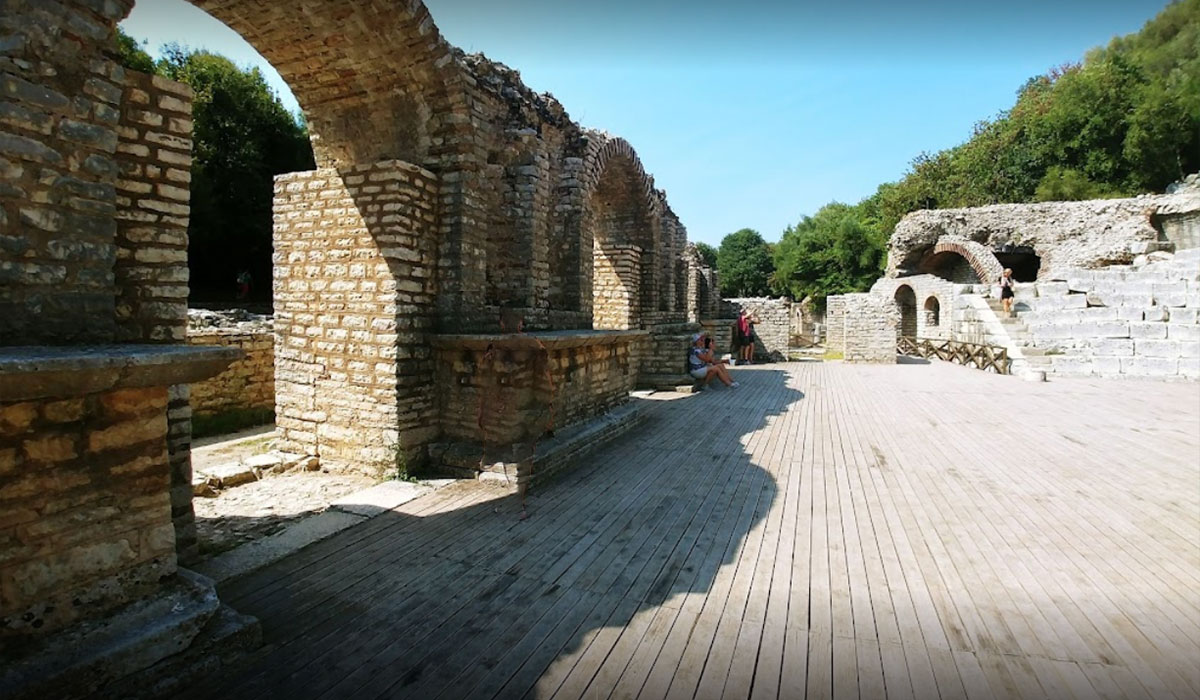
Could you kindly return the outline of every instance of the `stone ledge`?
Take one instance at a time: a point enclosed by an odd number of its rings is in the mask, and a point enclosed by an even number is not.
[[[504,348],[528,347],[539,345],[548,349],[563,349],[588,346],[627,343],[636,339],[649,336],[650,332],[643,330],[569,330],[565,331],[538,332],[515,334],[443,334],[431,336],[431,343],[434,348],[442,349],[451,348],[485,349],[489,346]]]
[[[146,670],[187,651],[222,609],[213,580],[182,569],[159,593],[127,606],[116,614],[102,620],[82,623],[37,642],[18,658],[7,657],[0,669],[0,696],[14,700],[55,697],[79,697],[131,678],[136,679]],[[236,629],[250,632],[248,646],[255,646],[259,638],[257,619],[233,614],[237,619]]]
[[[217,375],[232,362],[243,357],[242,351],[233,347],[173,345],[130,345],[71,346],[21,346],[0,348],[0,401],[17,401],[46,398],[78,396],[121,388],[177,385],[191,383]]]

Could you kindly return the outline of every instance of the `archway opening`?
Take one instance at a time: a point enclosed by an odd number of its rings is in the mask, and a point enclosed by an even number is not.
[[[922,259],[918,268],[919,272],[925,274],[932,274],[948,281],[961,284],[978,284],[982,281],[968,259],[958,253],[950,251],[942,251],[927,256]]]
[[[901,321],[898,332],[901,337],[915,338],[917,334],[917,303],[915,293],[909,285],[901,285],[896,291],[894,299],[900,311]]]
[[[655,279],[656,235],[655,216],[650,206],[641,170],[631,158],[619,155],[609,159],[591,197],[590,208],[593,259],[592,274],[592,324],[595,329],[618,330],[639,328],[646,314],[655,311],[657,304]]]
[[[1036,281],[1041,264],[1041,260],[1032,247],[1024,246],[1006,246],[994,255],[1003,267],[1013,270],[1013,279],[1018,282],[1032,282]]]
[[[936,327],[940,325],[940,303],[936,296],[931,296],[924,302],[925,321],[925,325],[929,327]]]

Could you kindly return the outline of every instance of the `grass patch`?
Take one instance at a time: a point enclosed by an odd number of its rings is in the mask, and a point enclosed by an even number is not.
[[[827,361],[832,360],[841,360],[845,358],[843,352],[837,351],[826,351],[820,358]]]
[[[192,419],[192,434],[194,439],[233,433],[243,429],[273,423],[275,416],[273,409],[238,409],[212,415],[194,415]]]

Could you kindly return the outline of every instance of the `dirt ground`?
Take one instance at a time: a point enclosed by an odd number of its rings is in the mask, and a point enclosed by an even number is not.
[[[331,502],[345,495],[374,485],[378,480],[369,477],[329,473],[321,471],[299,471],[283,474],[267,474],[260,480],[218,491],[216,497],[194,497],[193,502],[201,553],[206,558],[259,538],[268,536],[305,517],[324,511]],[[204,467],[238,461],[247,457],[267,452],[271,447],[272,433],[263,428],[236,434],[225,439],[208,440],[193,450],[193,469],[202,471]]]

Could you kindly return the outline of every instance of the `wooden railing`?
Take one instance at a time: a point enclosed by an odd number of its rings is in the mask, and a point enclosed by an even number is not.
[[[956,341],[918,338],[906,336],[900,336],[897,343],[897,353],[905,355],[910,355],[926,358],[935,358],[1005,375],[1011,373],[1011,361],[1005,347],[985,345]]]

